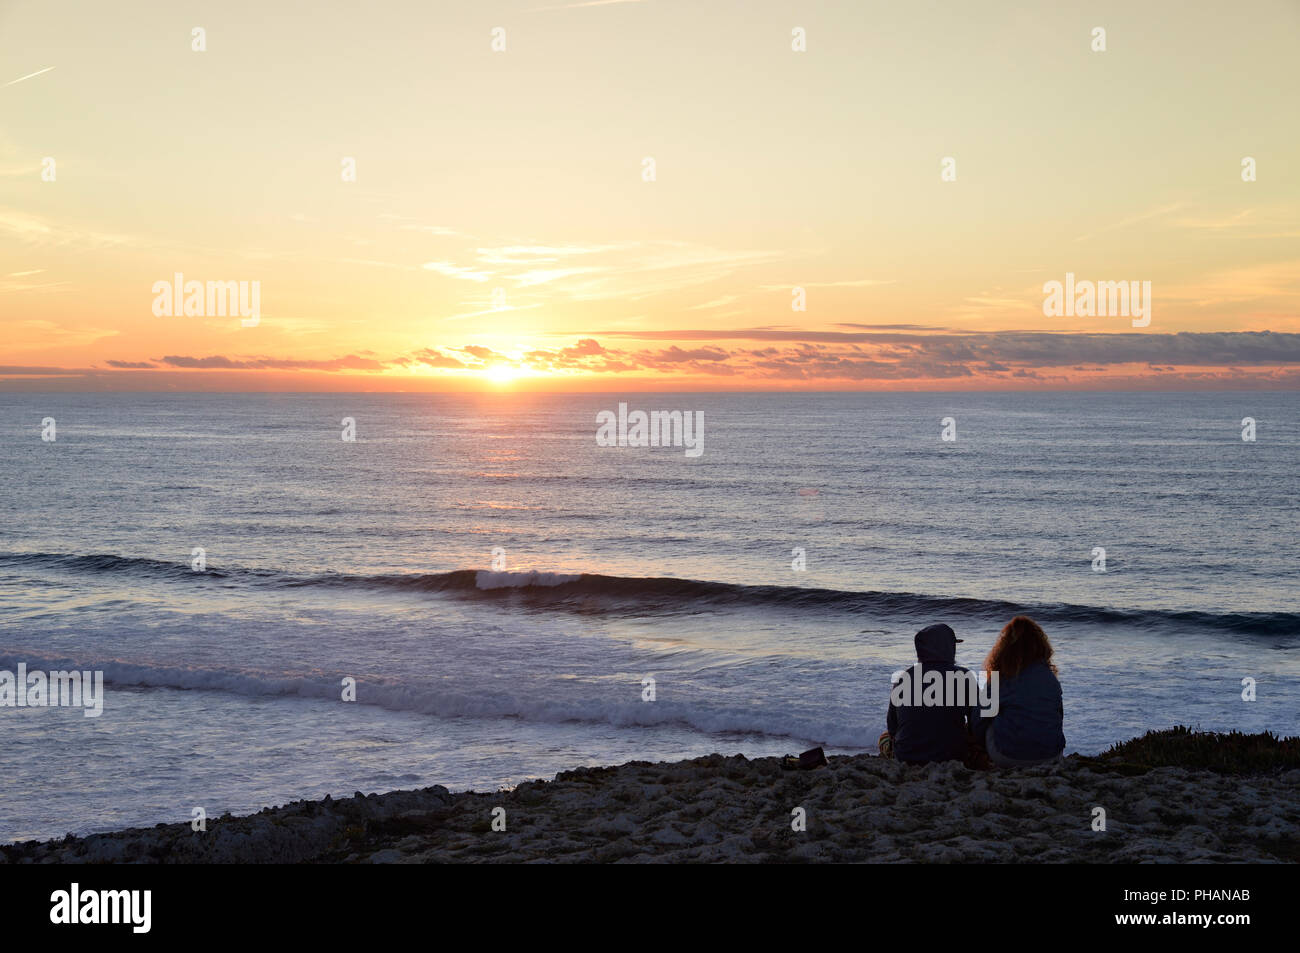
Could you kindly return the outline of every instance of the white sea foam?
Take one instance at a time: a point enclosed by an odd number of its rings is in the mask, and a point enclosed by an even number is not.
[[[727,733],[763,735],[846,748],[863,749],[873,746],[878,731],[870,722],[846,723],[761,708],[712,705],[708,701],[644,703],[586,696],[561,698],[532,693],[504,691],[486,679],[457,691],[406,680],[357,678],[357,703],[397,712],[412,712],[444,718],[514,719],[551,724],[578,722],[624,727],[675,725],[710,734]],[[91,666],[102,673],[109,688],[120,687],[216,691],[244,696],[302,698],[340,703],[342,673],[311,672],[282,673],[143,664],[104,659]],[[49,668],[72,666],[70,659],[34,659],[27,654],[28,663]],[[0,668],[10,664],[9,656],[0,653]]]
[[[532,586],[554,587],[577,581],[581,575],[538,571],[503,571],[499,572],[487,571],[478,571],[476,577],[476,585],[478,589],[520,588]]]

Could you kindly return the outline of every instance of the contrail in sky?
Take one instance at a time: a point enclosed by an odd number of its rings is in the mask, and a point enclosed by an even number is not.
[[[7,87],[42,74],[56,68],[54,67],[48,67],[43,69],[16,79],[8,83],[4,84]]]

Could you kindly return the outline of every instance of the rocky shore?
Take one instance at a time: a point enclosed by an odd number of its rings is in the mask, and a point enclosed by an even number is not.
[[[1205,767],[1151,766],[1118,759],[1070,757],[1052,765],[1008,771],[972,771],[955,762],[914,767],[868,755],[836,757],[812,771],[783,770],[780,759],[712,756],[679,762],[579,769],[496,793],[450,793],[444,787],[292,803],[248,816],[212,818],[202,833],[183,823],[0,847],[0,863],[426,863],[459,862],[936,862],[977,863],[1296,862],[1300,857],[1300,769],[1286,767],[1243,775]]]

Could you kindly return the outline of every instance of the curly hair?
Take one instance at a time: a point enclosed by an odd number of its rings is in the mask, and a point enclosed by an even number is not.
[[[1003,627],[996,642],[985,659],[984,666],[986,672],[998,672],[1000,678],[1013,678],[1034,662],[1045,662],[1055,675],[1058,667],[1052,662],[1053,648],[1042,628],[1027,616],[1016,616]]]

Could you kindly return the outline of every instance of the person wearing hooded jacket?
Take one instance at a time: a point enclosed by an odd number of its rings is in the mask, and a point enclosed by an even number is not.
[[[933,624],[919,631],[914,638],[918,662],[903,675],[914,680],[918,666],[922,680],[928,672],[940,672],[943,696],[941,704],[921,704],[921,699],[913,698],[909,704],[897,705],[892,690],[887,715],[887,732],[881,739],[881,754],[889,757],[892,746],[892,756],[903,762],[922,763],[952,760],[964,761],[968,753],[968,737],[978,724],[979,714],[970,697],[963,699],[953,695],[953,678],[945,673],[954,673],[974,684],[974,678],[969,670],[955,663],[956,643],[964,641],[956,638],[953,629],[945,624]]]

